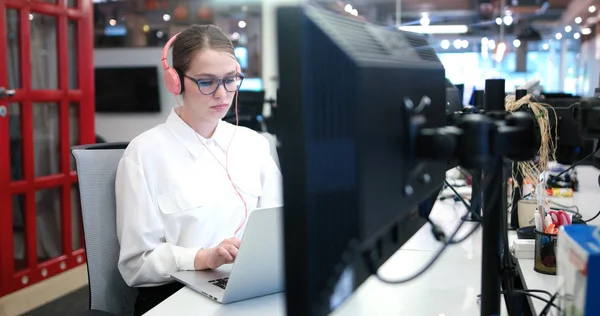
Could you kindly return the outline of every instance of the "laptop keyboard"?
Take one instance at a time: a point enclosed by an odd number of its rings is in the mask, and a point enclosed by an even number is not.
[[[209,281],[210,283],[223,289],[225,289],[228,281],[228,277],[225,278],[217,279]]]

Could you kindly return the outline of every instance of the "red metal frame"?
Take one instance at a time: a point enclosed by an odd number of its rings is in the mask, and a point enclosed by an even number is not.
[[[14,271],[14,254],[12,238],[12,229],[7,229],[1,223],[13,223],[12,212],[7,210],[12,210],[12,201],[10,193],[1,186],[11,182],[11,175],[10,168],[6,168],[6,163],[9,163],[10,157],[10,151],[8,139],[6,137],[5,141],[0,140],[0,164],[4,164],[0,168],[0,249],[6,249],[5,252],[0,251],[0,297],[5,293],[2,284],[8,284],[10,280],[11,275],[1,271]],[[0,65],[4,65],[0,68],[0,87],[6,87],[8,83],[8,70],[3,66],[7,64],[7,49],[0,49]],[[7,41],[7,35],[6,22],[1,22],[0,25],[0,45],[6,45]],[[9,135],[9,131],[8,120],[0,118],[0,135],[5,135]],[[0,18],[5,21],[7,16],[5,7],[0,0]],[[7,102],[0,98],[0,106],[7,106]]]
[[[11,182],[10,169],[10,150],[8,140],[8,119],[0,118],[0,180],[0,297],[53,276],[67,270],[85,263],[85,249],[72,249],[71,198],[72,186],[76,184],[77,178],[75,172],[70,170],[70,132],[69,113],[71,103],[78,104],[79,133],[78,138],[81,145],[95,142],[94,121],[93,33],[93,8],[91,0],[79,0],[77,8],[67,7],[67,0],[57,0],[56,4],[32,0],[0,0],[0,65],[6,65],[7,61],[6,46],[7,41],[6,18],[6,9],[17,9],[20,15],[19,23],[21,87],[9,101],[19,103],[21,107],[22,149],[23,179]],[[30,40],[30,24],[29,16],[31,12],[56,17],[57,25],[58,79],[59,85],[57,90],[31,90]],[[33,103],[54,102],[59,105],[59,129],[60,173],[36,178],[34,173],[33,122]],[[36,191],[50,188],[61,188],[61,231],[63,255],[44,262],[38,262],[37,251],[35,196]],[[14,259],[12,217],[12,195],[21,194],[25,196],[25,220],[27,269],[15,272]],[[78,89],[70,90],[68,74],[68,20],[77,21]],[[0,67],[0,86],[6,87],[8,74],[5,67]],[[6,100],[0,100],[0,105],[7,105]]]

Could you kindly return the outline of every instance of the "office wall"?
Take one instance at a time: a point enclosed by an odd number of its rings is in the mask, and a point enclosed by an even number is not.
[[[158,69],[159,89],[161,112],[157,113],[115,114],[97,113],[95,121],[96,133],[108,141],[129,141],[144,131],[149,129],[165,121],[172,108],[177,104],[173,96],[169,94],[162,82],[163,74],[163,70],[160,64],[160,60],[162,51],[162,47],[142,47],[138,48],[109,48],[105,49],[101,48],[94,50],[94,67],[142,66],[156,66]],[[102,93],[102,91],[96,91],[96,93]]]
[[[600,69],[600,36],[597,36],[583,43],[582,43],[580,55],[580,65],[583,73],[582,74],[583,78],[581,91],[583,96],[592,96],[596,87],[599,85]]]

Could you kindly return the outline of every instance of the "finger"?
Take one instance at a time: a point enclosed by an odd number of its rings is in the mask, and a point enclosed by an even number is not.
[[[241,243],[241,240],[237,238],[231,238],[227,240],[228,243],[235,246],[237,248],[239,248]]]
[[[231,255],[234,260],[237,255],[238,251],[238,248],[232,245],[228,245],[224,246]]]
[[[221,246],[217,248],[217,254],[221,257],[227,261],[229,261],[233,260],[233,258],[229,251],[223,246]]]

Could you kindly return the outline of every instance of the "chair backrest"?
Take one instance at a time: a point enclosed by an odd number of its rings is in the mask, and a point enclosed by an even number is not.
[[[279,160],[278,155],[277,149],[278,145],[278,141],[275,135],[269,133],[263,132],[259,133],[264,136],[269,142],[270,146],[270,150],[272,157],[274,160],[278,168],[280,168]]]
[[[80,193],[87,262],[90,297],[90,309],[103,311],[118,315],[132,315],[137,291],[126,284],[118,270],[119,245],[116,233],[116,218],[115,179],[118,164],[128,143],[104,143],[99,144],[76,146],[72,148],[71,152],[75,159]]]

